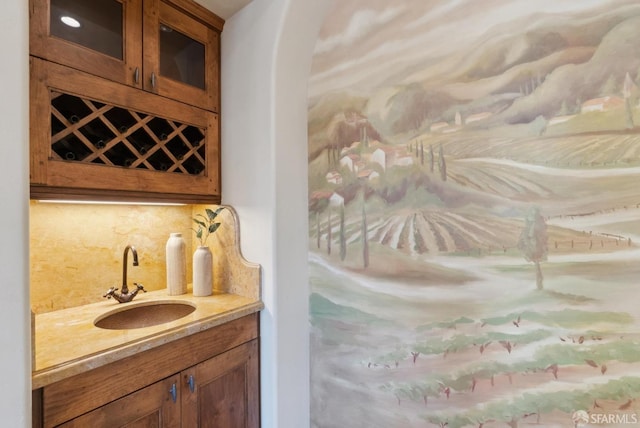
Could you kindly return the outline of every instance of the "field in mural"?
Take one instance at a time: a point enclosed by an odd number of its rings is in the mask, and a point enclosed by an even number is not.
[[[491,1],[469,30],[473,40],[452,35],[446,48],[435,42],[445,29],[468,22],[480,12],[477,2],[404,2],[391,8],[382,1],[335,2],[315,53],[309,114],[309,199],[312,420],[313,427],[552,427],[640,425],[640,293],[637,288],[640,271],[640,6],[631,1],[542,2],[527,6],[523,2]]]

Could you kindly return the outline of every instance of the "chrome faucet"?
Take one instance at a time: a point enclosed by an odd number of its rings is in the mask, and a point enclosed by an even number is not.
[[[133,258],[133,266],[139,266],[137,250],[131,245],[127,245],[124,250],[123,257],[123,275],[121,293],[117,292],[118,288],[112,287],[102,296],[108,299],[112,297],[120,303],[131,302],[140,290],[146,293],[142,284],[134,283],[136,287],[135,291],[130,292],[127,283],[128,255],[129,251],[131,251]]]

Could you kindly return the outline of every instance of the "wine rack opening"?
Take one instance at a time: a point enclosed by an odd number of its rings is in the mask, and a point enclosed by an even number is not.
[[[138,169],[196,176],[205,174],[206,159],[205,140],[205,129],[192,125],[73,95],[51,90],[51,144],[50,159],[71,162],[78,162],[88,164],[100,164],[113,167]]]

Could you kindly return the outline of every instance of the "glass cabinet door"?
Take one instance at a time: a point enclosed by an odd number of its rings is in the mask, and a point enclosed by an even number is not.
[[[117,59],[123,60],[123,44],[124,40],[123,27],[124,13],[123,4],[116,0],[93,0],[89,2],[81,0],[51,0],[50,21],[50,31],[51,35],[102,53]]]
[[[219,33],[204,23],[181,12],[169,4],[159,0],[157,13],[149,13],[145,6],[144,38],[145,42],[144,59],[145,80],[144,88],[158,94],[182,101],[195,106],[218,112],[218,103],[219,77],[217,60],[219,53]]]
[[[205,89],[205,45],[202,43],[186,35],[166,24],[160,24],[160,75],[197,88]]]
[[[142,47],[142,0],[30,0],[30,54],[38,57],[128,85],[141,87]]]

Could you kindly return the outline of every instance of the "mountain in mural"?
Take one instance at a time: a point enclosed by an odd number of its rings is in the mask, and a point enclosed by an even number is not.
[[[491,119],[485,122],[485,126],[528,123],[541,116],[548,120],[557,115],[578,112],[583,102],[601,96],[622,96],[623,82],[628,72],[635,82],[640,75],[639,17],[628,17],[628,7],[596,17],[586,18],[584,23],[572,24],[570,18],[542,19],[534,28],[524,33],[516,31],[521,22],[504,24],[490,32],[481,40],[446,59],[438,66],[417,63],[412,65],[412,72],[402,71],[386,78],[386,84],[350,97],[358,101],[346,103],[368,117],[372,123],[386,138],[391,139],[396,135],[423,129],[440,121],[452,121],[457,111],[466,116],[487,112],[493,113]],[[328,95],[333,101],[334,109],[327,109],[325,100],[317,101],[309,113],[311,124],[324,123],[345,107],[334,100],[348,96],[334,92]],[[310,135],[315,138],[322,127],[312,127]]]

